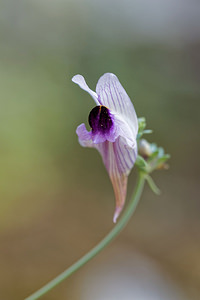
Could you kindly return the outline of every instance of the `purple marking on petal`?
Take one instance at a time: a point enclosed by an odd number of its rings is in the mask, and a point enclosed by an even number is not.
[[[134,165],[136,158],[135,160],[134,149],[131,149],[131,151],[127,149],[126,148],[127,154],[127,155],[132,166]]]
[[[95,106],[91,111],[88,118],[90,127],[92,128],[92,133],[95,134],[98,132],[104,135],[107,133],[109,133],[113,126],[113,122],[110,114],[108,109],[104,106]]]
[[[132,164],[134,164],[136,160],[137,156],[137,147],[133,149],[128,148],[130,147],[125,146],[125,148],[129,157],[130,160]]]
[[[123,146],[123,151],[121,147],[123,145],[121,144],[119,142],[119,150],[120,154],[123,159],[126,166],[126,169],[130,170],[131,168],[130,162],[129,164],[127,160],[126,157],[126,156],[124,152],[125,151],[125,147]]]
[[[118,138],[114,144],[113,142],[114,151],[116,156],[116,160],[118,165],[118,169],[122,172],[125,172],[123,171],[127,168],[125,167],[120,155],[119,156],[118,145],[118,140],[119,140]]]
[[[118,142],[117,147],[118,156],[120,160],[122,165],[123,165],[123,170],[122,168],[123,173],[127,174],[127,175],[129,174],[132,167],[132,164],[128,164],[125,153],[124,152],[124,144],[122,140],[122,138],[119,138]],[[123,150],[122,148],[123,146]]]
[[[122,104],[122,111],[125,111],[127,114],[127,110],[123,100],[121,97],[121,95],[119,91],[117,91],[117,88],[116,83],[113,83],[114,90],[117,98],[118,100],[119,105],[121,106]]]
[[[132,153],[134,153],[134,149],[128,147],[127,148],[125,144],[123,147],[122,154],[127,166],[127,169],[131,170],[133,168],[135,161],[135,160],[136,159],[132,158]],[[121,151],[121,148],[120,149]],[[128,175],[128,172],[127,173]]]
[[[127,163],[126,159],[125,158],[124,152],[121,147],[123,146],[124,149],[124,145],[122,143],[122,139],[120,136],[119,139],[115,142],[117,142],[116,145],[116,149],[119,159],[120,160],[122,165],[123,165],[123,172],[127,173],[127,170],[131,169],[130,168],[130,167]]]
[[[122,104],[119,100],[119,98],[115,88],[115,84],[113,81],[113,84],[109,84],[110,93],[113,101],[115,104],[116,102],[117,112],[118,110],[120,114],[123,113],[122,105],[123,101]],[[115,103],[114,100],[114,99],[116,99]]]
[[[116,112],[116,106],[114,101],[112,97],[110,96],[111,94],[107,87],[107,83],[105,87],[106,88],[100,88],[99,93],[99,102],[103,105],[107,106],[109,108],[111,107],[110,103],[112,103],[112,106]]]
[[[125,173],[127,169],[126,161],[124,160],[122,154],[121,157],[118,149],[115,149],[116,156],[118,161],[119,167],[120,170]],[[117,145],[116,146],[117,148]]]
[[[110,83],[108,83],[107,86],[109,94],[108,99],[110,98],[111,99],[116,110],[120,112],[119,104],[118,107],[116,101],[115,101],[113,96],[114,96],[113,92],[112,92]]]
[[[108,107],[109,107],[111,100],[113,104],[113,106],[116,110],[116,106],[114,101],[110,93],[110,92],[105,89],[103,90],[102,88],[102,94],[103,92],[106,96],[107,101],[106,102]]]
[[[120,134],[119,129],[115,123],[115,118],[105,106],[97,106],[92,109],[92,110],[89,115],[88,122],[89,120],[89,124],[92,129],[91,134],[92,141],[96,144],[105,142],[106,140],[111,142],[115,142],[115,141],[119,135]]]
[[[125,110],[123,101],[122,103],[120,103],[119,96],[117,93],[115,84],[113,84],[113,90],[115,94],[115,96],[118,102],[119,107],[122,114],[123,109],[124,110]]]
[[[124,149],[125,147],[126,159],[129,160],[129,166],[130,164],[133,165],[134,163],[134,162],[130,154],[130,151],[133,151],[133,149],[127,149],[125,146]]]

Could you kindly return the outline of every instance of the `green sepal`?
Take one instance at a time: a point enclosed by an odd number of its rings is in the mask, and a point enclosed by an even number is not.
[[[150,175],[146,174],[145,177],[148,183],[150,188],[155,194],[160,195],[161,191],[160,190],[155,183]]]
[[[153,133],[153,130],[149,129],[145,129],[147,130],[143,130],[143,134],[149,134]]]
[[[148,134],[152,133],[152,130],[146,129],[145,130],[146,126],[146,119],[143,117],[139,118],[138,119],[138,129],[137,140],[140,140],[143,135],[144,134]]]
[[[170,157],[170,155],[168,154],[166,154],[164,155],[158,159],[157,163],[158,165],[167,161]]]
[[[136,160],[135,165],[140,169],[144,171],[145,170],[148,168],[148,165],[146,161],[139,155],[138,155]]]

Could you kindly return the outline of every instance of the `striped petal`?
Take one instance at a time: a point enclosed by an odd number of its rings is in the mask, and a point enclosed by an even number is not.
[[[76,132],[79,138],[79,142],[82,146],[87,147],[92,147],[97,149],[101,155],[105,166],[107,170],[112,183],[116,201],[116,207],[113,219],[115,223],[123,207],[125,202],[126,196],[128,176],[135,163],[137,155],[137,146],[134,148],[128,146],[125,138],[119,136],[114,143],[112,142],[106,141],[102,143],[93,143],[92,136],[91,132],[88,132],[84,124],[80,124],[77,129]]]
[[[129,125],[131,129],[133,136],[136,137],[138,130],[138,123],[136,114],[132,103],[129,97],[116,76],[111,73],[107,73],[100,77],[96,87],[96,90],[98,97],[99,104],[108,107],[111,111],[116,113],[123,117]]]
[[[128,147],[124,138],[118,136],[118,139],[113,143],[107,141],[103,143],[94,145],[94,146],[100,153],[102,157],[105,166],[107,170],[112,183],[116,201],[116,206],[113,220],[115,223],[119,215],[123,208],[125,202],[127,189],[128,176],[135,162],[137,154],[137,149],[133,149]]]
[[[85,81],[84,77],[83,76],[78,74],[79,75],[75,75],[72,79],[72,81],[80,86],[80,87],[91,95],[97,105],[100,105],[98,99],[97,94],[89,88]]]

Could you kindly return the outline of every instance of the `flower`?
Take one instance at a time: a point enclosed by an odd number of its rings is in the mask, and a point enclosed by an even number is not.
[[[97,105],[90,111],[88,120],[92,131],[87,131],[85,124],[78,125],[76,132],[78,136],[80,144],[85,147],[92,147],[97,149],[101,155],[105,166],[107,170],[113,186],[116,200],[116,206],[113,220],[115,223],[123,207],[125,202],[127,187],[128,176],[135,163],[137,155],[137,144],[136,140],[138,129],[138,120],[132,103],[126,92],[115,75],[111,73],[105,73],[99,80],[96,87],[96,92],[92,91],[87,85],[83,76],[81,75],[75,75],[72,79],[72,81],[80,86],[84,90],[90,94]]]

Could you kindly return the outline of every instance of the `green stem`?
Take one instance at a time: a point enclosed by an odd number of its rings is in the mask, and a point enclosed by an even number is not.
[[[120,232],[125,226],[134,212],[138,203],[144,186],[145,180],[145,176],[141,173],[140,172],[139,176],[134,192],[133,196],[130,202],[121,218],[115,226],[101,242],[100,242],[92,249],[85,255],[71,266],[62,273],[55,278],[40,289],[25,299],[26,300],[34,300],[38,299],[63,281],[80,268],[95,256],[109,244]]]

